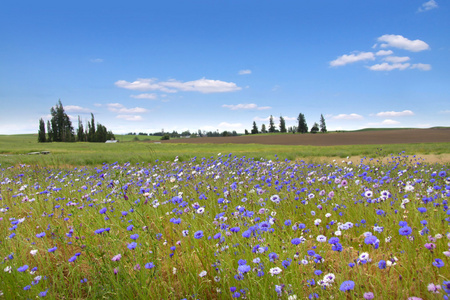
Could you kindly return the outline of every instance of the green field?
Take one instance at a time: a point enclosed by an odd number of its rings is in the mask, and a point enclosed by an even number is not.
[[[20,164],[29,164],[54,167],[96,165],[115,162],[122,163],[128,162],[132,163],[147,162],[158,160],[174,160],[176,156],[181,161],[185,161],[195,157],[208,157],[215,156],[219,153],[227,154],[232,152],[233,155],[268,159],[275,159],[276,154],[280,160],[286,159],[290,160],[303,159],[315,160],[325,157],[344,157],[365,156],[375,158],[388,156],[402,152],[407,155],[418,155],[429,154],[444,155],[450,153],[450,143],[391,144],[387,145],[360,145],[338,146],[298,146],[276,145],[242,144],[168,144],[158,143],[159,139],[153,141],[132,141],[135,136],[116,136],[121,142],[113,144],[95,143],[38,143],[36,135],[28,134],[26,135],[0,135],[0,162],[3,167]],[[27,153],[49,151],[49,155],[29,155]],[[138,136],[139,138],[154,139],[159,137],[147,136]]]

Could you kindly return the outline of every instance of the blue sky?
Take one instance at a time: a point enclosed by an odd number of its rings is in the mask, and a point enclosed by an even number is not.
[[[296,125],[299,113],[303,113],[310,128],[324,114],[328,130],[347,130],[371,127],[417,127],[450,126],[450,2],[441,0],[300,1],[230,0],[202,1],[198,0],[132,1],[8,1],[0,8],[0,134],[37,133],[39,119],[49,120],[49,110],[61,99],[76,128],[78,114],[85,122],[93,112],[96,120],[115,133],[198,130],[215,131],[250,129],[254,120],[260,128],[272,114],[276,125],[282,115],[288,126]]]

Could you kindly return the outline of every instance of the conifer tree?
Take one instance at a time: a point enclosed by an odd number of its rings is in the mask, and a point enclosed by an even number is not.
[[[258,128],[255,121],[253,123],[252,131],[251,129],[251,134],[257,134],[259,133]]]
[[[75,140],[74,135],[72,124],[67,114],[65,112],[60,99],[57,105],[50,110],[52,116],[51,120],[52,136],[52,140],[56,142],[71,142]]]
[[[274,133],[275,131],[275,127],[273,119],[273,118],[272,114],[269,119],[269,130],[268,128],[269,133]]]
[[[320,130],[322,133],[326,133],[327,131],[326,125],[325,123],[325,119],[321,113],[320,122]]]
[[[78,122],[77,137],[77,141],[81,142],[86,141],[85,134],[82,122],[80,116],[78,116]]]
[[[305,117],[303,114],[304,113],[300,113],[297,119],[298,121],[297,133],[298,132],[302,133],[306,133],[308,132],[308,128]]]
[[[261,129],[261,133],[267,133],[267,130],[265,124],[262,124]]]
[[[39,125],[38,138],[38,142],[46,142],[46,136],[45,127],[45,123],[43,119],[41,118],[39,121]]]
[[[283,117],[281,115],[280,117],[280,123],[279,128],[280,126],[280,132],[284,133],[287,132],[285,121]]]

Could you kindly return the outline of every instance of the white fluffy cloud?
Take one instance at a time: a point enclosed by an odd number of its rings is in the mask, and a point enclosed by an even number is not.
[[[410,40],[400,35],[387,34],[378,38],[378,41],[383,43],[379,46],[383,48],[392,47],[402,49],[414,52],[417,52],[429,49],[430,48],[428,44],[421,40],[415,39],[417,40]]]
[[[256,104],[252,103],[248,104],[244,104],[230,105],[225,104],[221,107],[228,108],[231,110],[262,110],[271,109],[271,107],[267,106],[265,106],[261,107]]]
[[[385,62],[386,63],[376,64],[367,68],[373,71],[390,71],[398,69],[398,70],[413,69],[418,69],[422,71],[427,71],[431,70],[431,65],[427,64],[417,63],[418,64],[402,63],[394,63],[390,64]],[[402,57],[398,58],[401,59]]]
[[[127,121],[139,121],[143,120],[142,116],[138,115],[117,115],[116,118],[121,119],[123,119]]]
[[[376,55],[379,56],[385,56],[393,54],[393,51],[391,50],[378,50],[380,51],[376,52]]]
[[[383,60],[388,62],[395,63],[402,63],[410,60],[410,58],[406,56],[404,57],[392,56],[388,56],[383,59]]]
[[[141,79],[131,82],[123,80],[119,80],[115,82],[115,85],[121,88],[142,91],[161,91],[167,93],[174,93],[180,91],[189,91],[205,93],[216,93],[229,92],[241,90],[235,83],[203,78],[197,80],[184,82],[178,81],[177,80],[159,81],[154,78]]]
[[[66,105],[68,106],[64,106],[64,110],[69,113],[90,113],[93,111],[90,109],[75,105]]]
[[[102,63],[104,60],[100,58],[97,58],[89,60],[93,63]]]
[[[330,62],[330,65],[334,67],[339,66],[343,66],[350,63],[367,60],[374,60],[375,58],[374,54],[371,52],[360,52],[356,54],[343,55],[337,58],[337,59]]]
[[[217,126],[220,128],[228,128],[226,129],[233,128],[231,129],[235,128],[239,128],[243,126],[242,125],[241,123],[234,123],[222,122]]]
[[[377,123],[368,123],[369,126],[373,126],[386,125],[397,125],[401,123],[398,121],[397,121],[390,119],[386,119],[381,122]]]
[[[148,99],[153,100],[157,99],[157,95],[153,93],[145,93],[141,94],[135,95],[130,95],[130,97],[137,99]]]
[[[247,75],[252,73],[252,71],[248,69],[244,69],[246,70],[241,70],[237,73],[240,75]]]
[[[332,119],[337,120],[362,120],[363,118],[363,116],[353,113],[351,114],[340,114],[332,117]]]
[[[390,111],[380,112],[375,115],[378,117],[396,117],[409,116],[413,116],[414,114],[414,112],[410,110],[405,110],[403,111],[398,112],[396,111]]]
[[[400,70],[404,70],[410,67],[410,64],[408,63],[403,63],[405,64],[399,63],[390,64],[388,63],[383,63],[379,64],[376,64],[367,68],[371,69],[369,70],[378,71],[391,71],[396,69]]]
[[[438,5],[435,0],[430,0],[424,3],[423,3],[421,7],[419,7],[418,12],[423,12],[428,11],[432,9],[438,8]]]
[[[418,69],[423,71],[427,71],[431,70],[431,66],[430,64],[416,63],[418,64],[413,64],[411,67],[411,69]]]
[[[418,63],[413,64],[407,63],[412,59],[408,56],[391,56],[394,52],[390,50],[383,49],[376,52],[375,54],[371,52],[357,52],[347,55],[343,55],[330,62],[330,66],[336,67],[337,66],[342,66],[360,61],[371,61],[378,60],[374,65],[367,67],[369,70],[376,71],[388,71],[397,70],[416,69],[424,71],[430,71],[432,66],[428,64]],[[378,38],[378,43],[371,48],[375,48],[379,47],[384,48],[392,47],[415,52],[426,50],[430,48],[428,44],[421,40],[410,40],[400,35],[385,34]]]
[[[109,110],[116,113],[127,114],[146,113],[148,110],[144,108],[139,107],[131,108],[127,108],[123,105],[119,103],[109,103],[108,105],[107,103],[108,110]]]

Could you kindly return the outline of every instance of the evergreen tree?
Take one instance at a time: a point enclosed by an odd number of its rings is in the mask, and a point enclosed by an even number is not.
[[[315,122],[312,127],[310,132],[313,133],[317,133],[319,130],[319,124],[318,124]]]
[[[39,121],[39,125],[38,138],[38,142],[46,142],[46,136],[45,127],[45,123],[43,119],[41,118]]]
[[[251,129],[251,134],[258,134],[259,132],[258,133],[258,128],[255,121],[253,123],[252,131]]]
[[[327,132],[326,123],[325,125],[325,120],[322,114],[321,113],[320,122],[320,130],[322,133],[326,133]]]
[[[87,140],[90,142],[95,142],[96,137],[95,136],[96,133],[95,122],[94,116],[91,112],[91,120],[90,124],[88,121],[88,133]]]
[[[78,116],[78,122],[77,137],[77,141],[81,142],[86,141],[85,134],[82,122],[80,116]]]
[[[48,136],[47,138],[47,142],[52,142],[53,133],[52,130],[51,126],[50,121],[47,121],[47,132]]]
[[[74,131],[70,119],[64,110],[61,100],[59,100],[57,105],[50,110],[52,118],[51,119],[52,136],[52,140],[56,142],[71,142],[75,140],[74,135]]]
[[[298,132],[302,133],[306,133],[308,132],[308,128],[305,117],[303,114],[304,113],[300,113],[297,119],[298,121],[297,133]]]
[[[275,131],[275,127],[273,119],[273,118],[272,114],[269,119],[269,128],[268,130],[270,133],[274,133]]]
[[[245,129],[245,135],[248,135],[249,133],[247,129]]]
[[[262,124],[261,131],[261,133],[267,133],[267,130],[265,124]]]
[[[285,121],[283,117],[281,115],[280,118],[280,123],[279,128],[280,126],[280,132],[285,133],[287,132],[286,127]]]

